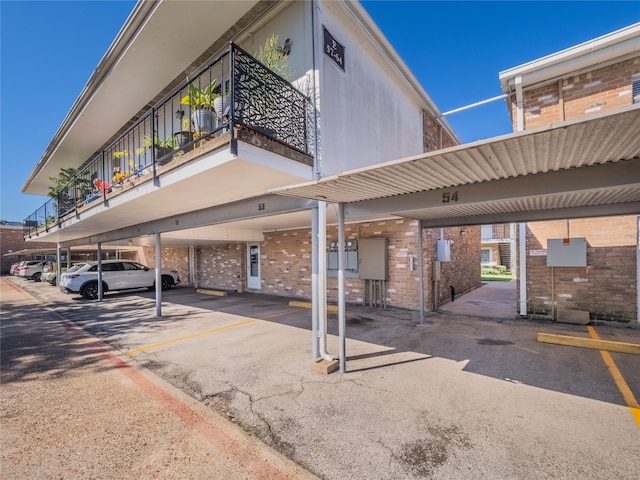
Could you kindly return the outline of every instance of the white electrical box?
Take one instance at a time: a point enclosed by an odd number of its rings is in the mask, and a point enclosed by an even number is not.
[[[587,267],[587,242],[585,237],[577,237],[575,238],[569,238],[547,239],[547,266],[554,267]]]
[[[451,240],[437,240],[437,261],[442,262],[451,262]]]

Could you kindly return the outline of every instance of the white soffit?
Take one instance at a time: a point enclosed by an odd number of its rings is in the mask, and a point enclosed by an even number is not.
[[[636,105],[578,121],[567,121],[539,129],[516,133],[428,153],[375,166],[351,171],[325,178],[321,180],[272,190],[271,193],[313,199],[335,203],[352,203],[413,193],[566,170],[627,160],[640,161],[640,106]]]
[[[182,72],[217,39],[257,4],[257,0],[235,1],[205,1],[187,0],[157,2],[140,18],[129,17],[125,26],[129,25],[131,31],[124,29],[115,40],[94,72],[49,145],[22,188],[24,193],[46,195],[50,184],[49,177],[57,176],[62,167],[79,167],[116,132]]]

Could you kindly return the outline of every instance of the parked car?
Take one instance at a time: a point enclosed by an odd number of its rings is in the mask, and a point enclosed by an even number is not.
[[[13,275],[17,275],[17,269],[22,263],[22,261],[18,262],[11,264],[10,270],[10,274]]]
[[[17,272],[17,276],[28,278],[38,282],[41,280],[42,268],[45,262],[41,260],[35,261],[26,261],[21,264],[16,270]]]
[[[155,289],[155,270],[136,262],[127,260],[103,260],[102,265],[102,276],[103,292],[119,290],[142,288]],[[98,261],[90,261],[76,265],[61,275],[59,284],[61,289],[66,293],[79,293],[87,299],[94,299],[98,297]],[[178,271],[161,268],[161,290],[168,290],[180,283]]]
[[[57,281],[57,263],[55,262],[49,261],[44,263],[41,280],[46,281],[52,285],[56,287]],[[61,267],[61,272],[64,272],[68,269],[65,267]]]

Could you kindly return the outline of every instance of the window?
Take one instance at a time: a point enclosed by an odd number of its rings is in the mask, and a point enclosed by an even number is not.
[[[115,262],[117,263],[103,263],[102,266],[102,270],[103,272],[110,271],[118,271],[122,270],[122,266],[121,263]],[[89,270],[89,271],[94,272],[98,271],[98,265],[93,265]]]
[[[146,267],[140,264],[132,262],[124,262],[123,264],[124,270],[146,270]]]
[[[640,103],[640,75],[636,75],[632,77],[632,103],[635,104]]]

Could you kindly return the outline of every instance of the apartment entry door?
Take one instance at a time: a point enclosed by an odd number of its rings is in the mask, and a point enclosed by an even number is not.
[[[247,288],[252,289],[260,289],[261,285],[260,274],[260,248],[259,244],[248,244],[247,257]]]

